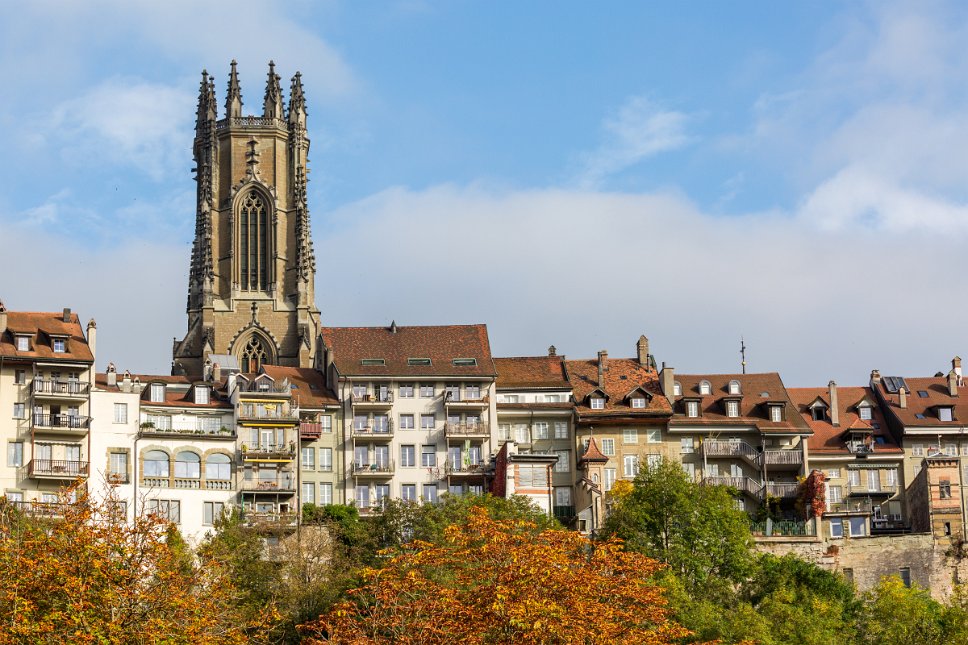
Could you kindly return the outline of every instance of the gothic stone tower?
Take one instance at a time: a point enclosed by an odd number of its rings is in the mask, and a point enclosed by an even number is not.
[[[306,128],[306,109],[300,73],[296,73],[291,83],[288,111],[284,110],[280,79],[270,61],[262,116],[243,116],[236,62],[232,60],[224,118],[218,121],[214,80],[203,70],[198,102],[194,154],[197,189],[196,229],[190,268],[188,300],[188,332],[182,341],[174,341],[172,372],[201,376],[210,354],[229,354],[237,358],[242,371],[256,371],[261,364],[313,367],[321,324],[314,296],[315,262],[306,197],[308,140]]]

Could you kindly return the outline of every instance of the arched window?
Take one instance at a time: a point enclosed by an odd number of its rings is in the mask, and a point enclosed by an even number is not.
[[[175,477],[185,479],[196,479],[200,478],[200,464],[201,460],[198,454],[188,451],[177,452],[175,464]]]
[[[208,456],[205,463],[206,467],[205,474],[207,480],[227,480],[231,479],[231,466],[230,457],[224,454],[216,453]]]
[[[239,359],[241,371],[245,373],[253,373],[258,371],[261,366],[269,361],[269,356],[265,346],[259,337],[252,335],[242,349]]]
[[[711,394],[711,386],[710,382],[706,380],[702,380],[699,384],[699,395],[707,395]]]
[[[728,393],[732,395],[741,394],[741,389],[739,380],[731,380],[728,385]]]
[[[269,245],[268,240],[269,236],[267,208],[260,194],[251,190],[242,201],[239,217],[239,241],[240,285],[243,290],[268,290]]]
[[[164,451],[156,450],[150,450],[145,453],[144,458],[144,477],[169,477],[169,456]]]

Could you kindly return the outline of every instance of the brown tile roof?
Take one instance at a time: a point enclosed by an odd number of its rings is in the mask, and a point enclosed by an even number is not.
[[[609,458],[602,453],[598,447],[594,436],[589,438],[588,445],[584,453],[579,457],[578,462],[580,464],[584,462],[598,462],[603,463],[607,462]]]
[[[210,397],[210,402],[206,404],[195,403],[192,385],[199,381],[193,381],[184,376],[158,375],[140,375],[131,374],[132,385],[138,387],[143,407],[166,407],[216,409],[231,409],[232,405],[221,390],[219,383],[207,383],[213,388]],[[165,402],[153,402],[149,400],[150,394],[148,387],[151,383],[161,383],[180,386],[176,388],[167,387],[165,393]],[[99,373],[95,375],[96,388],[109,391],[120,392],[124,374],[117,374],[117,382],[114,386],[108,385],[106,373]]]
[[[139,381],[142,388],[152,382],[162,382],[166,384],[176,384],[188,386],[195,382],[186,376],[131,374],[132,382],[136,379]],[[117,373],[117,385],[113,386],[108,385],[106,373],[97,373],[95,376],[95,383],[96,387],[106,390],[117,390],[123,379],[124,373]]]
[[[496,385],[498,389],[543,388],[570,388],[564,372],[563,362],[561,356],[540,356],[536,357],[516,357],[494,358],[494,363],[498,374]]]
[[[579,416],[579,421],[600,421],[611,418],[620,421],[661,417],[668,417],[672,412],[667,398],[661,394],[657,373],[648,366],[642,366],[636,359],[606,358],[604,391],[607,397],[604,409],[590,409],[588,395],[599,389],[598,376],[598,358],[583,360],[565,360],[565,367],[569,381],[573,388],[576,410]],[[645,409],[632,408],[626,396],[637,387],[641,387],[653,396],[647,400]]]
[[[288,379],[291,385],[297,386],[291,391],[301,408],[319,408],[340,404],[334,392],[326,387],[325,379],[322,373],[315,369],[269,365],[264,365],[262,370],[277,382]]]
[[[885,405],[886,410],[905,426],[924,426],[942,429],[948,427],[961,427],[968,423],[968,387],[963,385],[958,388],[959,396],[952,397],[949,393],[946,377],[928,377],[924,378],[904,378],[911,391],[907,393],[907,408],[900,408],[900,393],[892,394],[888,392],[883,381],[878,385],[878,393]],[[953,421],[943,421],[938,418],[937,410],[938,406],[953,406]],[[924,392],[927,396],[921,396],[919,392]],[[917,418],[919,414],[925,418]]]
[[[675,379],[681,386],[682,395],[675,397],[675,413],[669,425],[709,426],[752,425],[762,432],[810,434],[811,430],[792,403],[779,375],[775,372],[755,374],[676,374]],[[769,401],[782,403],[784,407],[784,419],[778,422],[770,421],[769,412],[766,405]],[[685,416],[685,405],[682,399],[699,399],[701,413],[699,417],[691,418]],[[739,417],[727,417],[725,399],[739,399]],[[740,383],[740,395],[729,395],[728,386],[733,379]],[[699,386],[702,381],[709,381],[711,394],[701,395]]]
[[[490,350],[486,325],[449,325],[445,326],[396,326],[394,331],[387,327],[331,327],[322,329],[323,344],[332,351],[335,365],[342,376],[398,376],[411,377],[434,376],[455,377],[468,376],[481,377],[496,376],[496,371]],[[476,366],[454,366],[452,361],[458,358],[476,358]],[[408,365],[408,358],[430,358],[430,366]],[[385,359],[385,366],[362,366],[363,359]]]
[[[819,398],[830,408],[829,388],[824,387],[802,388],[788,388],[788,394],[804,420],[814,433],[808,440],[809,453],[830,454],[850,455],[846,444],[850,430],[870,431],[874,438],[874,453],[900,453],[904,452],[895,443],[889,432],[877,400],[870,388],[862,387],[846,387],[838,386],[837,389],[839,426],[833,426],[829,414],[822,420],[814,420],[810,406]],[[873,404],[872,415],[870,422],[861,419],[856,406],[865,398]],[[877,429],[871,424],[877,424]]]
[[[7,311],[7,330],[0,334],[0,356],[4,357],[47,360],[93,362],[94,358],[76,313],[70,313],[70,322],[64,323],[62,312],[53,313],[47,312],[21,312]],[[30,350],[25,352],[17,351],[14,332],[30,334]],[[53,352],[52,336],[67,336],[67,351],[63,353]]]

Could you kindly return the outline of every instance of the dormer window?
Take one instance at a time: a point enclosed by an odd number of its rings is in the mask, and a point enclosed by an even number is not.
[[[699,416],[699,406],[698,401],[687,401],[685,404],[686,417],[695,418]]]
[[[591,397],[590,402],[590,409],[604,409],[605,399],[601,397]]]
[[[944,421],[953,421],[953,409],[950,407],[937,407],[938,416],[939,420]]]
[[[737,395],[741,393],[740,384],[738,380],[731,380],[728,385],[728,393],[732,395]]]
[[[812,420],[817,421],[824,421],[826,417],[826,406],[818,404],[811,408],[811,412]]]
[[[17,351],[29,351],[29,336],[25,335],[17,335],[16,338],[16,345]]]
[[[704,380],[699,383],[699,395],[707,395],[711,394],[711,385],[709,381]]]
[[[682,387],[680,382],[676,381],[673,386],[673,392],[674,396],[681,396],[682,394]]]
[[[149,394],[149,400],[153,403],[161,403],[165,401],[165,385],[160,383],[154,383],[150,385]]]
[[[729,417],[739,417],[739,402],[735,400],[729,400],[725,402],[726,406],[726,415]]]
[[[208,404],[210,401],[210,388],[206,386],[196,386],[194,389],[194,402],[197,404]]]
[[[783,405],[769,405],[769,417],[772,422],[781,422],[783,419]]]
[[[631,408],[640,409],[644,409],[646,406],[646,402],[644,398],[640,397],[636,397],[631,399],[630,400]]]
[[[52,342],[53,353],[66,353],[66,340],[62,339],[53,339]]]
[[[872,420],[872,408],[869,406],[864,406],[859,408],[858,409],[859,417],[863,420]]]

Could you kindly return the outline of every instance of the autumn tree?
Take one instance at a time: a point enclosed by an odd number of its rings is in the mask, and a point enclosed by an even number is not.
[[[176,540],[165,540],[169,527],[162,519],[152,516],[139,517],[129,524],[113,499],[101,503],[79,490],[76,500],[67,492],[58,505],[30,508],[24,513],[10,505],[0,505],[0,630],[0,645],[34,643],[127,643],[202,644],[259,642],[263,623],[242,621],[234,605],[235,589],[216,560],[199,567]],[[42,510],[51,516],[41,521],[32,516]]]
[[[448,526],[439,545],[417,540],[401,549],[387,551],[384,566],[364,569],[362,586],[349,592],[348,599],[302,629],[308,643],[385,643],[414,644],[455,643],[624,643],[653,644],[674,642],[688,633],[669,619],[663,595],[650,579],[663,566],[651,558],[625,551],[619,540],[591,542],[577,533],[552,528],[539,531],[533,522],[522,520],[494,520],[484,508],[473,508],[466,523]]]

